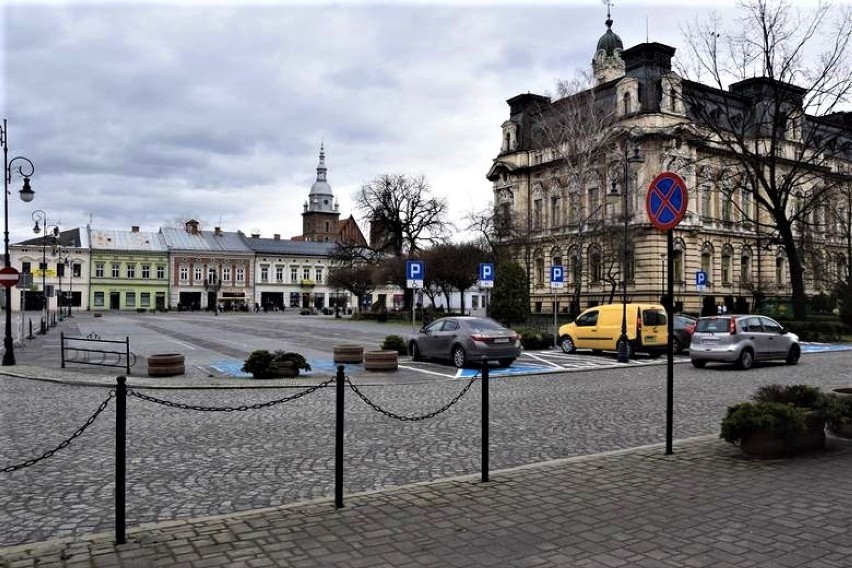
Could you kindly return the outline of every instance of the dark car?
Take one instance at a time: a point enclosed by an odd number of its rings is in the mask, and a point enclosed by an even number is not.
[[[483,357],[490,361],[496,360],[503,367],[508,367],[521,353],[521,344],[519,335],[514,331],[489,318],[481,317],[457,316],[438,319],[429,324],[410,337],[408,342],[409,352],[415,361],[427,358],[447,360],[460,368],[469,363],[480,363]]]
[[[692,336],[695,328],[696,318],[679,314],[674,316],[673,323],[673,338],[672,340],[674,353],[681,353],[690,347]]]

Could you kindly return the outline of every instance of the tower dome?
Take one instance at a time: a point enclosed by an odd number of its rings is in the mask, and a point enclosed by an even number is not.
[[[321,144],[319,156],[319,162],[317,168],[317,177],[310,190],[308,195],[332,195],[332,191],[331,187],[327,181],[327,168],[325,164],[325,159],[324,144]]]
[[[603,50],[607,56],[611,56],[615,54],[615,49],[623,51],[623,43],[620,37],[612,31],[611,27],[614,21],[608,16],[607,20],[605,22],[607,29],[603,36],[598,40],[597,45],[596,52]]]

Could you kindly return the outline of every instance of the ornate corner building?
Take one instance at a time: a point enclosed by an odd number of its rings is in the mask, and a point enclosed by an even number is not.
[[[587,306],[621,301],[622,278],[626,277],[629,301],[658,303],[664,294],[667,259],[666,235],[651,226],[645,207],[647,186],[659,172],[674,171],[686,181],[689,199],[686,216],[674,230],[674,310],[699,312],[703,302],[724,303],[740,312],[755,309],[755,303],[788,302],[793,292],[785,239],[794,239],[806,294],[830,293],[838,281],[847,278],[852,250],[852,111],[813,117],[805,112],[805,89],[765,78],[753,78],[731,84],[727,91],[684,79],[672,70],[673,47],[653,42],[625,49],[608,15],[605,34],[600,38],[592,60],[593,84],[557,99],[534,94],[520,94],[508,100],[509,118],[502,125],[502,146],[486,177],[493,183],[496,225],[501,237],[528,272],[533,312],[576,313]],[[771,160],[775,171],[794,180],[787,185],[790,199],[780,204],[792,220],[788,236],[756,195],[777,198],[761,192],[760,163]],[[565,266],[565,288],[551,288],[550,266]],[[701,291],[696,285],[696,272],[705,271],[708,281]]]

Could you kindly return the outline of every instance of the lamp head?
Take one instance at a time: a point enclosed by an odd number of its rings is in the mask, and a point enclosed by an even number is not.
[[[41,229],[40,228],[39,221],[36,221],[34,226],[33,228],[33,232],[36,234],[40,233]]]
[[[35,192],[31,189],[29,177],[24,176],[24,180],[23,187],[19,192],[21,200],[25,202],[30,202],[33,200]]]

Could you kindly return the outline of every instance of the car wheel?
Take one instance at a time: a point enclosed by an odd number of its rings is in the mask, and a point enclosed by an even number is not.
[[[509,367],[514,361],[514,359],[500,359],[498,362],[499,366],[503,368]]]
[[[683,347],[682,343],[679,338],[675,337],[673,337],[672,341],[673,351],[675,354],[679,354],[683,352]]]
[[[749,369],[752,367],[754,360],[754,355],[753,351],[749,348],[744,348],[741,353],[738,359],[736,364],[738,368],[745,370]]]
[[[423,358],[419,348],[416,342],[411,342],[409,349],[413,361],[421,361]]]
[[[452,350],[452,360],[454,365],[458,368],[464,368],[466,361],[466,354],[464,348],[460,345],[455,345]]]
[[[692,359],[691,362],[694,367],[699,368],[703,368],[705,367],[707,362],[704,360],[696,359]]]
[[[793,344],[790,348],[786,357],[786,364],[791,365],[796,365],[798,362],[801,354],[801,350],[798,344]]]
[[[563,352],[567,354],[571,354],[576,352],[576,347],[571,337],[565,334],[560,340],[560,345]]]

